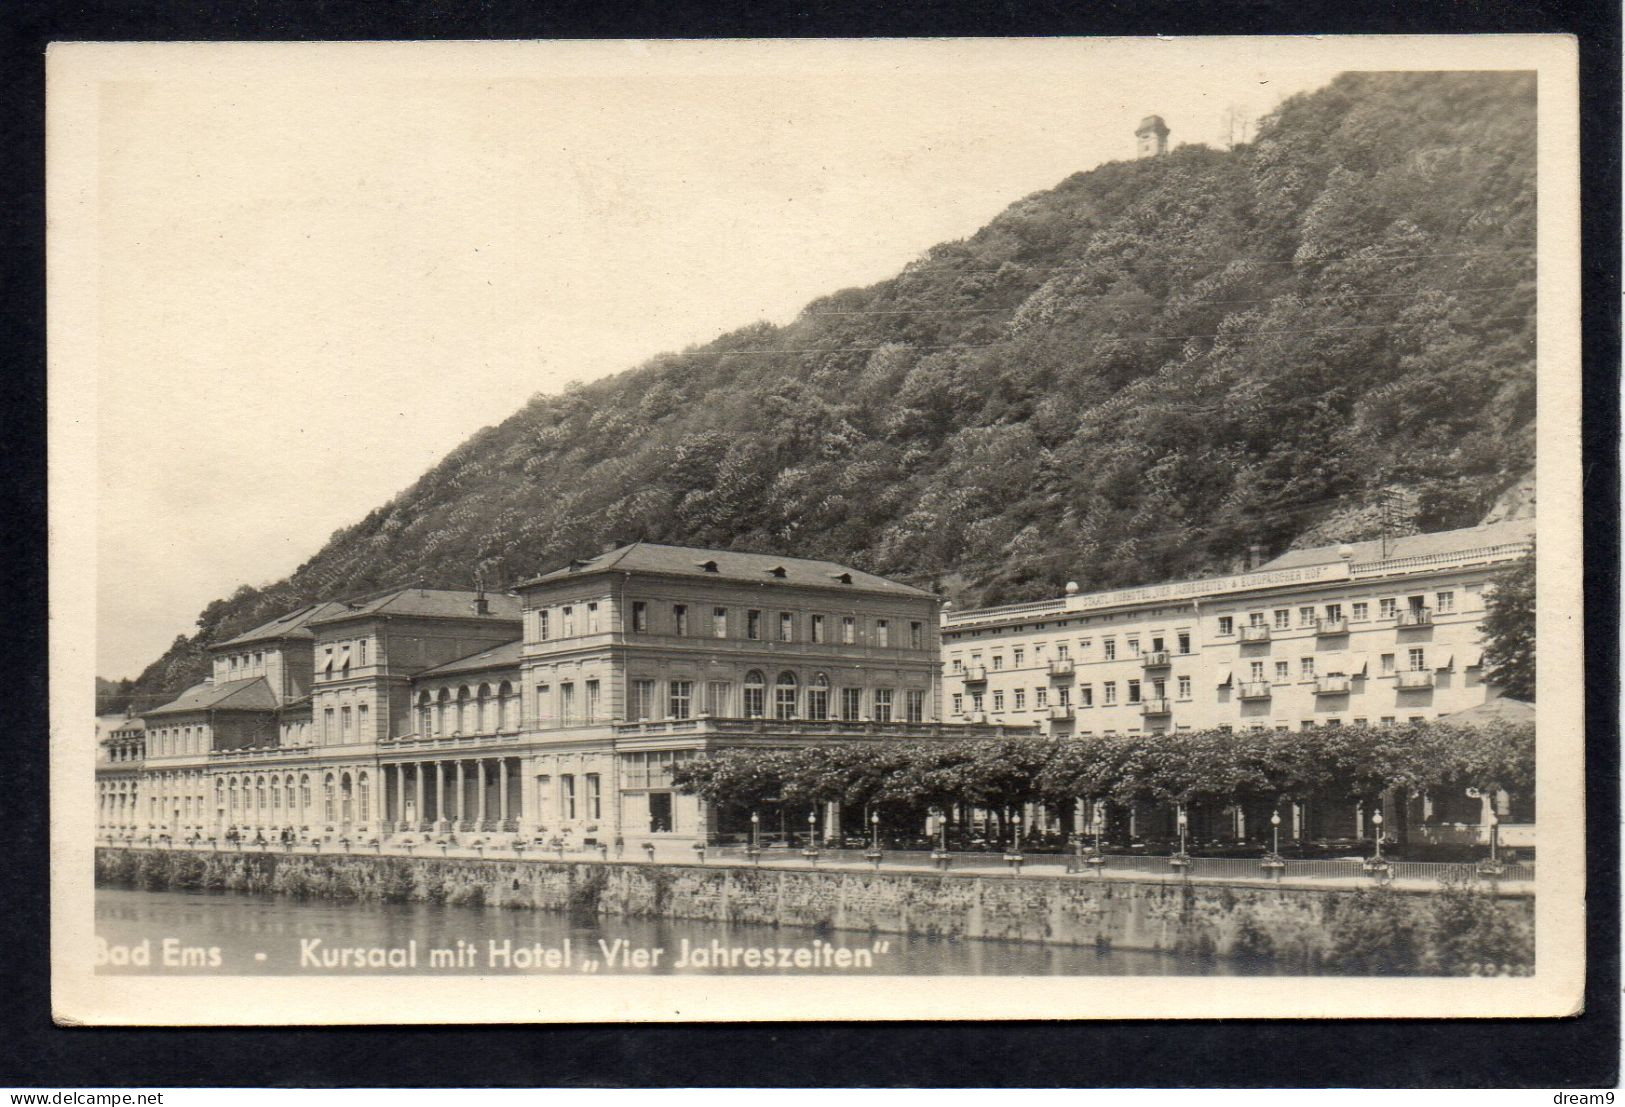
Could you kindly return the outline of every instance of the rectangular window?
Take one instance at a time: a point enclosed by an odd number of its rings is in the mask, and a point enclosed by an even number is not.
[[[1093,706],[1093,692],[1091,684],[1080,684],[1078,687],[1078,702],[1081,707],[1088,708]],[[1042,707],[1042,690],[1039,690],[1039,702],[1038,706]]]
[[[1397,616],[1397,604],[1395,598],[1383,598],[1379,600],[1379,614],[1382,619],[1390,619]]]
[[[1062,687],[1057,690],[1057,704],[1061,706],[1066,706],[1070,704],[1070,688]]]
[[[1047,707],[1047,689],[1041,687],[1034,690],[1034,700],[1036,708],[1042,709]]]
[[[1342,619],[1343,615],[1343,610],[1341,604],[1335,603],[1330,603],[1325,606],[1326,619],[1334,621]]]
[[[561,817],[566,820],[572,820],[576,818],[576,797],[575,778],[573,774],[565,774],[560,777],[561,791]]]
[[[1129,703],[1141,703],[1141,681],[1134,679],[1127,680],[1128,700]]]
[[[1414,647],[1407,650],[1409,669],[1414,672],[1426,670],[1425,649],[1421,647]]]
[[[1012,655],[1012,661],[1013,667],[1018,668],[1023,667],[1025,658],[1025,652],[1023,648],[1019,647],[1014,647]]]
[[[996,653],[991,656],[992,667],[994,671],[1002,670],[1004,666],[1004,656]]]
[[[1116,642],[1115,638],[1108,638],[1103,639],[1103,645],[1104,657],[1107,661],[1116,659]]]
[[[862,714],[862,690],[858,688],[841,688],[841,718],[846,721],[856,721],[860,719]],[[981,708],[979,692],[977,708]]]
[[[914,650],[924,650],[924,624],[916,621],[910,623],[910,648]]]
[[[537,640],[542,641],[548,640],[549,636],[549,611],[545,609],[536,611]]]
[[[360,704],[357,709],[357,723],[359,735],[364,741],[370,737],[369,731],[370,723],[370,706],[366,704]]]
[[[588,722],[596,721],[599,717],[601,706],[601,687],[599,679],[585,681],[585,717]]]
[[[845,616],[842,620],[842,643],[848,645],[853,645],[856,641],[856,621],[854,617],[850,616]]]
[[[1254,627],[1264,627],[1266,624],[1266,618],[1263,612],[1256,611],[1248,613],[1248,625]]]
[[[567,606],[561,610],[561,629],[564,637],[570,637],[574,635],[575,631],[575,623],[573,607]]]
[[[1395,670],[1395,655],[1391,653],[1383,653],[1380,660],[1381,666],[1381,672],[1384,674],[1392,674]]]
[[[671,833],[674,826],[672,793],[667,790],[648,793],[649,817],[649,833]]]
[[[1103,684],[1103,701],[1107,706],[1117,704],[1117,688],[1115,682],[1109,681]]]
[[[1025,710],[1026,704],[1026,693],[1024,689],[1015,689],[1013,692],[1013,709],[1018,711]]]
[[[1249,680],[1256,683],[1261,682],[1265,679],[1264,666],[1264,662],[1260,660],[1255,660],[1250,662],[1249,669]]]
[[[1379,724],[1384,727],[1393,727],[1395,724],[1395,717],[1391,716],[1382,716]]]
[[[1315,659],[1311,656],[1307,656],[1300,659],[1300,679],[1312,679],[1315,675]]]
[[[781,612],[779,616],[779,641],[784,642],[793,642],[795,638],[795,621],[793,613]]]
[[[823,643],[825,639],[825,617],[820,614],[812,614],[810,618],[810,634],[812,643]]]
[[[1275,682],[1285,682],[1289,680],[1290,676],[1289,662],[1284,660],[1279,660],[1275,662]]]
[[[668,702],[669,709],[668,719],[689,719],[692,714],[692,704],[693,682],[688,680],[671,680],[668,686],[669,693]]]
[[[1056,643],[1056,659],[1063,661],[1069,659],[1069,646],[1065,643]]]
[[[885,648],[889,647],[889,621],[885,619],[876,619],[876,643],[878,647]]]
[[[343,706],[340,713],[342,737],[347,741],[352,737],[353,727],[352,709],[348,706]]]
[[[1351,608],[1351,617],[1352,621],[1367,621],[1369,617],[1369,603],[1361,601],[1352,603]]]
[[[679,636],[687,636],[689,632],[688,607],[682,603],[673,606],[674,633]]]
[[[798,689],[793,680],[789,683],[776,683],[774,692],[775,708],[775,718],[782,721],[794,720],[797,716],[798,698]]]
[[[761,612],[757,610],[747,610],[747,619],[746,636],[748,640],[761,640]]]
[[[1286,630],[1291,628],[1291,614],[1290,609],[1275,609],[1273,613],[1274,627],[1280,630]]]
[[[1192,685],[1191,678],[1187,676],[1179,676],[1177,679],[1177,690],[1178,698],[1182,700],[1189,700],[1191,697]]]
[[[601,779],[598,773],[590,773],[585,775],[584,781],[585,789],[585,815],[590,820],[597,820],[602,817],[601,806]]]
[[[599,632],[599,617],[598,619],[599,608],[597,603],[593,602],[587,604],[587,634],[593,634]]]
[[[707,690],[707,710],[711,715],[721,717],[729,717],[731,713],[731,686],[729,682],[721,681],[713,681],[708,683]]]
[[[744,686],[744,711],[747,718],[765,718],[766,689],[764,684],[758,682],[759,678],[749,675]]]
[[[632,612],[632,630],[639,633],[648,632],[648,611],[646,602],[640,600],[632,602],[631,608]]]
[[[829,693],[827,684],[815,684],[807,690],[807,718],[822,721],[829,719]]]
[[[908,690],[905,694],[905,703],[906,721],[912,723],[923,722],[924,718],[925,691],[920,690]]]
[[[1300,606],[1298,610],[1299,618],[1299,626],[1304,627],[1313,626],[1316,622],[1315,608],[1312,606]]]
[[[955,715],[962,715],[964,712],[964,694],[955,692],[952,696],[952,710]]]
[[[1451,613],[1454,609],[1454,592],[1450,590],[1436,592],[1436,611],[1440,613]]]
[[[334,708],[324,708],[323,717],[323,744],[329,744],[333,742],[335,737],[335,713]]]
[[[1178,652],[1182,655],[1187,655],[1191,653],[1191,638],[1189,633],[1185,632],[1180,632],[1177,637]]]
[[[369,640],[363,639],[358,644],[358,664],[364,665],[368,663],[368,652]],[[262,654],[256,653],[255,658],[256,664],[260,664],[262,660]]]
[[[1130,656],[1137,657],[1141,655],[1141,645],[1138,637],[1131,636],[1126,639],[1126,641]]]
[[[560,702],[559,706],[561,722],[566,725],[573,723],[576,716],[575,687],[573,682],[560,682]]]
[[[1234,621],[1232,616],[1220,616],[1217,621],[1218,625],[1217,633],[1222,636],[1232,635],[1234,632]]]
[[[1005,705],[1005,695],[1003,691],[995,691],[993,694],[993,710],[997,712],[1003,712]],[[877,692],[876,713],[877,720],[879,720],[879,712],[880,708],[879,701],[880,692]]]
[[[629,721],[647,721],[653,717],[653,709],[655,681],[647,679],[638,679],[631,683],[631,699]]]
[[[552,708],[550,692],[550,686],[545,683],[539,683],[536,687],[538,725],[547,726],[552,720]]]
[[[713,609],[712,626],[712,633],[714,638],[723,639],[727,638],[727,608],[718,607]]]

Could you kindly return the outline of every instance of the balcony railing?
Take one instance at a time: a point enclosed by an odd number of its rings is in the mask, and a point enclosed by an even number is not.
[[[1074,718],[1074,709],[1072,705],[1068,704],[1060,704],[1056,705],[1051,705],[1048,709],[1048,717],[1052,720],[1068,720]]]
[[[1142,714],[1146,716],[1157,716],[1171,714],[1171,701],[1164,697],[1147,699],[1142,701]]]
[[[1070,658],[1053,660],[1049,663],[1048,668],[1049,675],[1053,677],[1065,677],[1073,675],[1075,670],[1074,662]]]
[[[1268,626],[1260,625],[1248,625],[1240,628],[1240,641],[1245,644],[1270,642],[1271,631]]]
[[[1147,669],[1158,668],[1165,668],[1171,666],[1171,656],[1168,650],[1153,650],[1142,655],[1142,666]]]
[[[985,683],[987,679],[987,670],[985,666],[979,665],[965,666],[961,674],[965,683]]]
[[[1433,687],[1434,681],[1434,673],[1429,670],[1404,670],[1397,673],[1396,685],[1401,690],[1408,690],[1425,689]]]
[[[1316,627],[1316,634],[1320,636],[1326,636],[1345,635],[1350,631],[1347,617],[1324,617],[1317,620]]]
[[[1272,698],[1272,685],[1266,681],[1241,682],[1238,686],[1238,697],[1243,700],[1260,700]]]
[[[1340,674],[1321,675],[1316,682],[1316,694],[1321,695],[1347,694],[1350,690],[1350,677]]]
[[[1432,610],[1426,607],[1403,610],[1399,611],[1396,616],[1396,625],[1400,628],[1426,627],[1432,624]]]

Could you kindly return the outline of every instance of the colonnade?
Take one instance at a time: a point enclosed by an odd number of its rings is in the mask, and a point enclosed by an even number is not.
[[[520,760],[513,757],[467,757],[390,762],[383,765],[385,821],[392,830],[405,831],[443,832],[450,831],[479,832],[517,831],[525,818]]]

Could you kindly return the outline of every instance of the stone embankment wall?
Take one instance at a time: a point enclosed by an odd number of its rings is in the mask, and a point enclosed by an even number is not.
[[[967,939],[990,939],[1264,959],[1286,968],[1379,972],[1528,971],[1533,961],[1533,899],[1496,896],[1466,887],[1423,892],[1202,884],[1177,879],[1099,880],[1076,876],[1000,876],[592,862],[148,850],[113,847],[96,850],[96,881],[154,889],[217,889],[321,898],[413,902],[570,912],[589,917],[665,918]]]

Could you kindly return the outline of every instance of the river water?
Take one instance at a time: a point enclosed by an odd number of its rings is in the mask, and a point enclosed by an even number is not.
[[[564,914],[430,904],[346,902],[216,891],[148,891],[104,887],[96,889],[97,972],[214,975],[246,974],[423,973],[458,975],[558,972],[900,975],[1231,975],[1249,971],[1234,962],[1199,961],[1159,953],[1084,949],[982,940],[947,940],[787,927],[731,926],[699,921],[623,919],[574,920]]]

